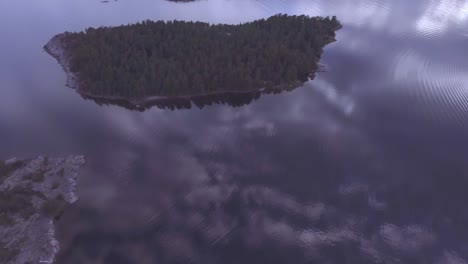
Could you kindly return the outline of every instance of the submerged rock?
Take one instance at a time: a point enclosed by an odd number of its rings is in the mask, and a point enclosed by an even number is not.
[[[54,221],[59,218],[67,204],[73,203],[77,200],[76,189],[76,181],[81,167],[85,164],[84,156],[71,156],[67,158],[50,159],[42,156],[37,158],[25,160],[10,159],[4,162],[0,161],[0,263],[22,264],[27,263],[53,263],[56,255],[59,250],[59,244],[55,237],[55,228]]]

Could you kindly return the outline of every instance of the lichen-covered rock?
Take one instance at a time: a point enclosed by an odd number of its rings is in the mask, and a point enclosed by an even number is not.
[[[54,221],[61,215],[66,204],[71,204],[77,200],[76,189],[76,181],[81,167],[85,164],[84,156],[71,156],[67,158],[50,159],[42,156],[35,159],[23,160],[11,159],[4,162],[0,161],[0,263],[22,264],[27,263],[53,263],[55,256],[59,250],[59,244],[55,237]]]

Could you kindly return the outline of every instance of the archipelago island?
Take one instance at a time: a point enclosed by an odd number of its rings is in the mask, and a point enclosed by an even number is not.
[[[233,93],[266,92],[288,90],[294,89],[315,76],[324,46],[335,41],[335,32],[342,27],[336,17],[326,17],[292,16],[280,14],[269,18],[236,25],[218,24],[212,25],[203,22],[181,21],[150,21],[114,27],[89,28],[82,32],[71,33],[67,32],[54,36],[44,47],[47,52],[57,60],[67,74],[67,86],[74,88],[83,96],[87,98],[110,100],[123,100],[135,105],[142,105],[148,102],[176,99],[192,99],[197,97]]]

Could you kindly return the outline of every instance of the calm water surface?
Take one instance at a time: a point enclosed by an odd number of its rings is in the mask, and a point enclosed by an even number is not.
[[[468,126],[468,63],[466,59],[468,39],[468,2],[456,0],[235,0],[210,0],[184,4],[153,0],[102,2],[92,0],[70,1],[4,1],[0,4],[0,158],[86,154],[88,162],[79,182],[80,200],[62,216],[57,232],[63,247],[56,263],[465,263],[468,258]],[[291,92],[278,95],[265,95],[250,104],[240,107],[218,105],[174,111],[153,108],[144,112],[130,111],[117,106],[100,106],[65,87],[65,75],[58,64],[41,47],[56,33],[82,30],[87,27],[114,26],[149,19],[199,20],[215,23],[238,23],[271,16],[277,13],[337,16],[345,26],[337,35],[337,42],[327,45],[322,61],[329,69],[314,80]]]

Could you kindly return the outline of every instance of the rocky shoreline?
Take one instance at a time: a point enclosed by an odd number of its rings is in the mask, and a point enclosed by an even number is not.
[[[0,160],[0,263],[14,264],[35,263],[54,263],[55,257],[60,249],[59,243],[55,236],[55,222],[61,215],[66,205],[74,203],[78,198],[76,192],[77,179],[81,167],[85,164],[84,156],[72,156],[65,158],[51,159],[41,156],[37,158],[24,160],[12,159],[4,162]]]
[[[69,33],[64,33],[53,36],[50,41],[44,46],[44,50],[50,55],[57,60],[66,74],[67,78],[66,86],[74,89],[79,90],[77,76],[71,71],[68,59],[69,55],[67,54],[64,46],[64,42],[61,40]]]

